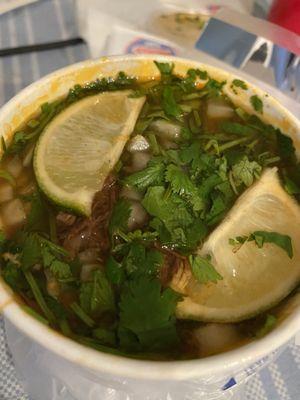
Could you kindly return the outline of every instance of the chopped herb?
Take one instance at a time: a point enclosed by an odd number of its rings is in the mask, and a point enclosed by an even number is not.
[[[292,195],[299,194],[300,194],[300,188],[296,183],[286,176],[284,176],[284,187],[288,194]]]
[[[255,111],[262,114],[263,112],[263,101],[256,95],[254,95],[250,97],[250,102]]]
[[[276,134],[278,149],[279,154],[281,159],[287,161],[294,161],[296,157],[295,154],[295,147],[294,147],[292,139],[288,136],[283,134],[279,131],[277,131]]]
[[[59,280],[64,280],[72,278],[72,274],[71,270],[70,265],[62,261],[54,259],[51,263],[50,267],[50,270],[55,277]]]
[[[155,250],[146,249],[144,245],[133,241],[130,245],[129,251],[124,261],[124,266],[127,272],[128,276],[132,277],[143,276],[156,276],[163,262],[163,256],[159,251]]]
[[[146,277],[142,277],[136,280],[129,281],[122,291],[119,305],[120,309],[120,326],[136,338],[141,349],[146,350],[158,350],[161,348],[172,348],[178,344],[178,338],[175,323],[175,308],[180,296],[169,288],[163,290],[160,283],[157,279],[150,279]],[[127,336],[127,346],[128,344],[128,334]]]
[[[163,91],[162,100],[162,106],[166,115],[170,117],[178,118],[181,114],[181,110],[179,105],[177,103],[174,96],[174,92],[171,86],[166,86]]]
[[[196,73],[199,78],[203,80],[204,80],[208,79],[208,75],[207,71],[199,70],[201,69],[196,69]]]
[[[248,241],[255,241],[258,248],[262,248],[265,243],[271,243],[283,249],[291,259],[293,256],[293,251],[292,242],[290,236],[278,233],[279,232],[256,231],[247,236],[238,236],[235,238],[229,240],[229,244],[235,246],[238,244],[243,244]]]
[[[206,84],[203,89],[202,89],[204,93],[207,93],[207,97],[210,98],[219,97],[221,93],[221,91],[223,87],[226,83],[226,81],[219,82],[213,79],[209,79],[209,80]]]
[[[111,255],[107,260],[105,268],[106,275],[109,281],[113,284],[120,285],[123,281],[125,278],[124,271],[122,267],[122,264],[118,263]]]
[[[235,181],[236,185],[240,185],[242,183],[246,186],[248,187],[252,185],[254,181],[255,177],[257,180],[261,174],[262,168],[256,161],[249,161],[248,157],[244,156],[239,162],[233,165],[232,170],[233,177]]]
[[[264,324],[256,333],[255,336],[258,338],[260,338],[264,336],[274,329],[275,326],[277,322],[277,318],[273,315],[269,314],[267,314]]]
[[[41,262],[41,244],[37,235],[31,234],[27,236],[25,236],[25,239],[23,243],[23,247],[21,255],[21,261],[22,267],[24,270],[28,270],[32,268],[32,267],[40,262]]]
[[[193,220],[191,215],[187,207],[185,202],[176,194],[172,194],[168,197],[166,197],[166,192],[164,188],[160,186],[153,186],[148,189],[144,198],[142,204],[146,210],[151,216],[159,218],[165,225],[170,232],[177,227],[183,226],[183,227],[187,226],[191,224]]]
[[[231,134],[240,135],[244,135],[248,136],[249,135],[253,135],[255,132],[255,130],[251,127],[247,125],[243,125],[239,123],[235,122],[225,121],[220,124],[220,128],[225,132]]]
[[[100,328],[100,327],[93,330],[93,337],[96,339],[100,340],[100,342],[106,345],[115,346],[116,344],[116,333],[113,331],[108,329]]]
[[[154,184],[158,185],[163,182],[165,167],[164,163],[162,158],[156,157],[151,160],[146,168],[129,176],[125,178],[124,183],[130,186],[135,186],[137,189],[142,190],[146,189],[149,186]]]
[[[162,75],[171,75],[173,71],[174,67],[174,63],[164,63],[156,61],[154,61],[155,64],[159,70]]]
[[[173,164],[169,164],[167,168],[165,177],[166,181],[170,183],[173,192],[185,197],[186,197],[193,206],[194,210],[197,211],[203,209],[204,205],[203,200],[200,195],[196,186],[192,182],[186,173],[179,167]]]
[[[109,231],[111,235],[113,235],[117,234],[121,231],[126,231],[127,229],[128,220],[130,216],[131,212],[131,207],[129,201],[121,198],[115,205],[113,211],[110,221],[109,226]]]
[[[75,302],[71,304],[71,308],[73,311],[86,325],[91,328],[95,325],[95,323],[92,318],[88,315],[86,313],[78,303]]]
[[[140,230],[134,230],[136,231],[129,232],[127,235],[127,240],[130,241],[131,241],[152,242],[157,239],[157,232],[143,232]]]
[[[49,322],[53,325],[55,325],[55,317],[54,315],[48,306],[40,289],[39,286],[32,273],[28,271],[24,272],[25,277],[31,289],[35,299],[40,308]]]
[[[238,79],[235,79],[232,81],[232,85],[236,87],[239,87],[244,90],[247,90],[248,88],[247,84],[242,80]]]
[[[34,192],[32,195],[24,197],[24,200],[30,202],[30,210],[29,214],[27,218],[26,225],[25,229],[28,231],[47,232],[49,228],[49,224],[48,209],[45,201],[40,192]]]
[[[189,260],[192,272],[196,280],[203,284],[207,284],[208,282],[212,282],[217,283],[218,281],[223,279],[222,277],[217,271],[210,261],[210,257],[206,256],[207,257],[203,257],[199,255],[194,256],[190,254],[189,259]]]
[[[101,270],[96,270],[93,275],[93,279],[92,282],[85,282],[81,284],[80,291],[80,304],[83,310],[89,315],[94,316],[98,316],[105,312],[115,312],[115,303],[114,294],[112,288],[105,275]]]

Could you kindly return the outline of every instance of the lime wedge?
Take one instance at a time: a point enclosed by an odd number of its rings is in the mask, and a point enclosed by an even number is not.
[[[130,91],[116,91],[114,92],[106,92],[85,98],[72,105],[58,115],[45,129],[36,146],[34,158],[34,169],[37,181],[40,187],[49,198],[56,203],[86,216],[90,215],[92,202],[95,193],[101,189],[105,179],[118,160],[127,141],[133,130],[140,111],[146,98],[129,98]]]
[[[211,255],[211,262],[223,278],[216,283],[201,284],[195,280],[189,269],[179,270],[173,278],[171,286],[185,295],[184,300],[178,303],[177,312],[177,318],[217,322],[234,322],[250,318],[272,307],[285,297],[296,287],[300,280],[300,244],[299,237],[300,215],[300,207],[283,189],[278,178],[277,169],[273,168],[265,171],[260,180],[245,192],[238,200],[225,219],[211,234],[198,253],[203,256]],[[259,231],[272,231],[291,236],[294,256],[290,259],[284,250],[271,243],[265,243],[262,248],[258,248],[253,241],[244,243],[238,251],[234,252],[233,247],[229,243],[229,239]]]

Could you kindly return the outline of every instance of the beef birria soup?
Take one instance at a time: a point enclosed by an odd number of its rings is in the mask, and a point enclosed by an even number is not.
[[[223,91],[225,83],[212,79],[205,70],[190,69],[185,76],[176,76],[173,63],[156,63],[161,78],[140,81],[121,72],[112,79],[105,78],[71,88],[67,96],[42,105],[40,110],[14,133],[10,141],[2,140],[3,153],[0,172],[1,276],[14,291],[24,310],[43,323],[78,342],[104,352],[138,358],[165,360],[199,358],[226,351],[262,337],[276,327],[281,306],[297,289],[300,278],[300,245],[298,239],[300,227],[300,169],[292,139],[276,128],[263,122],[265,99],[255,94],[249,97],[252,115],[233,104]],[[234,94],[249,90],[246,82],[234,78],[230,87]]]

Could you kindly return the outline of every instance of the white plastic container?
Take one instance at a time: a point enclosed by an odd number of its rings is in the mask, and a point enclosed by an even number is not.
[[[296,333],[300,327],[300,299],[299,295],[293,297],[285,306],[277,328],[265,337],[242,347],[225,353],[198,360],[164,362],[137,360],[102,353],[83,346],[65,337],[39,322],[25,312],[8,286],[0,278],[0,308],[4,312],[9,345],[14,358],[18,373],[22,376],[25,388],[34,400],[150,400],[219,399],[232,398],[246,379],[275,357],[278,352]],[[37,111],[40,105],[46,101],[51,101],[67,93],[68,89],[76,84],[83,84],[97,78],[114,76],[121,70],[130,75],[141,78],[156,77],[160,74],[153,63],[153,59],[163,62],[175,62],[175,73],[184,75],[189,68],[198,68],[207,70],[210,76],[218,80],[226,80],[225,91],[234,103],[249,112],[254,113],[249,101],[253,94],[259,95],[264,101],[264,120],[279,128],[286,134],[292,136],[299,149],[300,133],[300,124],[298,120],[271,97],[249,83],[247,89],[234,94],[230,87],[231,82],[236,76],[216,68],[191,61],[177,58],[158,56],[121,56],[83,62],[58,71],[29,86],[7,103],[0,111],[0,133],[8,141],[15,129]]]

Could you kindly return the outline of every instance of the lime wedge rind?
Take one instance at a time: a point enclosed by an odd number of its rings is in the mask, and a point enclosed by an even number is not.
[[[34,156],[34,170],[39,187],[53,202],[65,208],[86,216],[90,215],[92,202],[95,192],[100,191],[107,176],[119,159],[125,145],[133,130],[137,119],[144,102],[146,98],[129,98],[131,91],[116,91],[114,92],[105,92],[85,98],[71,105],[48,124],[37,143]]]
[[[191,276],[183,289],[184,299],[177,305],[177,317],[181,319],[191,319],[212,322],[237,322],[253,317],[273,307],[289,294],[300,283],[300,244],[298,240],[298,235],[300,223],[300,208],[294,199],[285,192],[281,185],[276,168],[266,170],[259,181],[250,188],[241,196],[223,221],[212,233],[199,251],[200,255],[211,255],[213,264],[224,279],[216,283],[200,284]],[[248,235],[255,230],[276,231],[290,236],[293,244],[294,254],[292,259],[281,249],[273,244],[265,244],[261,249],[256,246],[254,242],[246,242],[235,254],[228,240],[237,236]],[[179,286],[175,279],[176,285],[171,285],[175,289]],[[184,275],[191,274],[188,270]]]

